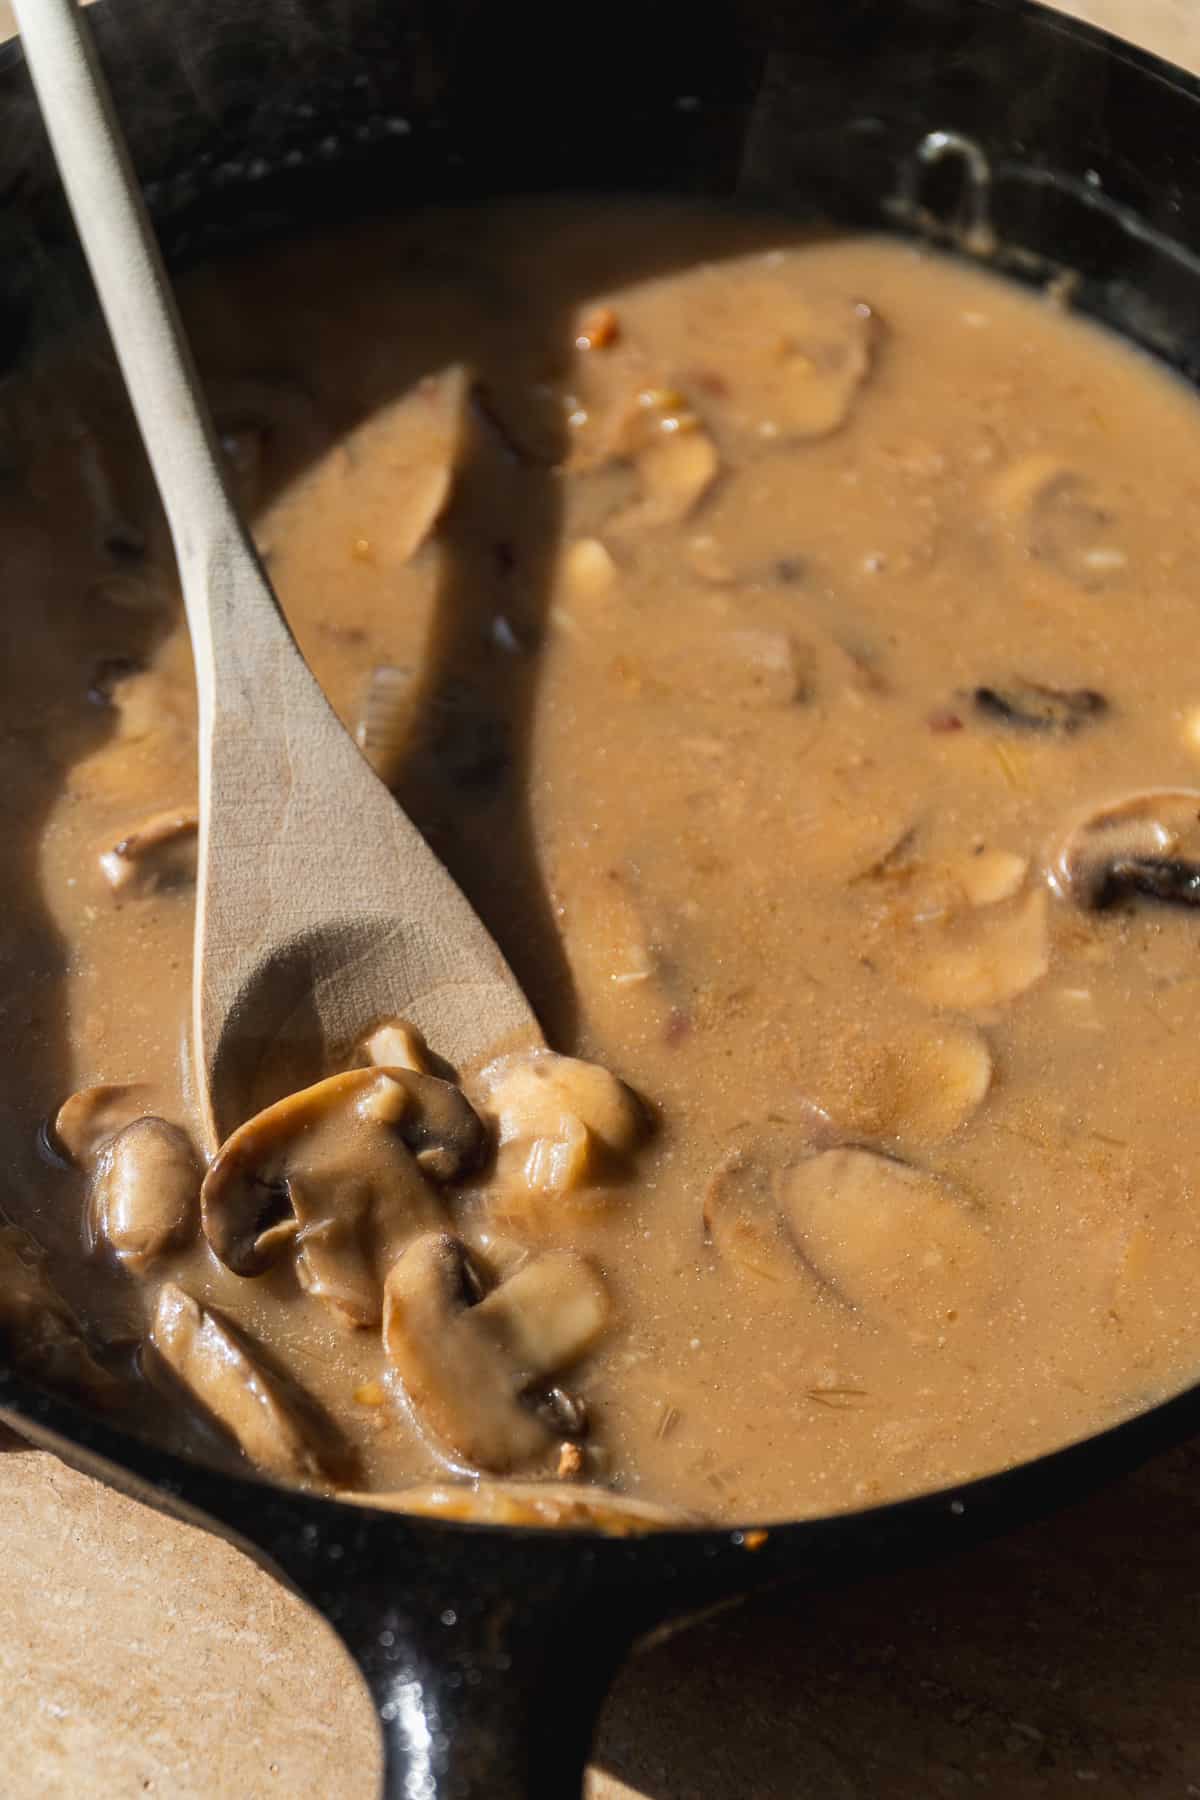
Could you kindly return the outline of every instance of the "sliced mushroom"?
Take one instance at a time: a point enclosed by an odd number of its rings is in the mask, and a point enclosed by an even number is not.
[[[500,1142],[553,1134],[565,1111],[579,1118],[593,1137],[609,1152],[620,1157],[634,1147],[645,1133],[646,1113],[631,1089],[601,1065],[538,1048],[497,1059],[484,1070],[478,1080],[490,1108],[497,1116]]]
[[[930,926],[905,959],[902,977],[908,987],[933,1004],[964,1010],[993,1006],[1015,998],[1039,981],[1049,968],[1049,942],[1045,891],[1036,889],[1010,902],[974,912],[968,923],[951,918],[943,925]]]
[[[993,1069],[991,1053],[981,1033],[969,1024],[947,1024],[923,1015],[884,1027],[865,1025],[836,1037],[813,1054],[807,1091],[844,1137],[890,1139],[909,1147],[932,1145],[952,1135],[974,1114],[988,1093]]]
[[[687,423],[671,433],[663,432],[637,453],[636,464],[640,490],[639,497],[609,520],[609,528],[622,534],[676,524],[692,514],[715,481],[721,467],[715,443],[690,415]]]
[[[346,441],[345,475],[351,483],[360,464],[387,469],[386,506],[365,522],[366,537],[359,539],[359,558],[389,565],[408,563],[433,536],[451,498],[469,386],[469,377],[461,365],[453,365],[422,377],[386,416],[369,418]],[[356,511],[362,504],[361,489],[351,499]]]
[[[748,275],[739,288],[737,323],[717,315],[713,317],[714,339],[709,355],[714,368],[726,367],[732,332],[736,333],[738,368],[722,400],[714,402],[714,419],[767,444],[803,442],[827,437],[844,426],[872,373],[884,336],[884,322],[869,303],[837,292],[801,291],[786,252]]]
[[[995,1253],[984,1218],[948,1182],[908,1164],[863,1148],[837,1148],[794,1164],[783,1185],[782,1200],[788,1223],[804,1255],[818,1275],[855,1308],[920,1337],[941,1334],[964,1314],[976,1320],[993,1305],[997,1289]]]
[[[616,580],[617,566],[610,552],[599,538],[583,537],[569,543],[562,554],[560,582],[567,602],[594,602],[610,592]]]
[[[665,962],[660,943],[661,933],[634,881],[623,869],[612,869],[598,879],[581,880],[576,886],[555,891],[567,957],[583,993],[590,995],[592,1006],[643,1001],[652,1009],[661,1008]]]
[[[195,882],[198,820],[194,809],[177,809],[153,815],[99,857],[100,867],[111,889],[118,895],[144,895]]]
[[[809,700],[813,697],[816,667],[816,653],[813,646],[796,638],[793,633],[760,629],[740,629],[730,633],[730,647],[735,661],[731,696],[742,702],[786,706]]]
[[[867,302],[833,299],[823,303],[811,302],[802,313],[793,297],[793,315],[782,314],[783,335],[776,339],[777,370],[774,384],[767,369],[767,390],[758,398],[764,422],[776,425],[778,436],[805,439],[825,437],[843,426],[858,394],[872,372],[884,331],[879,315]]]
[[[406,1020],[398,1018],[387,1021],[376,1027],[363,1042],[362,1051],[368,1061],[376,1067],[399,1068],[422,1074],[431,1074],[429,1050],[422,1034]]]
[[[463,1235],[473,1258],[485,1273],[484,1285],[489,1287],[505,1279],[528,1261],[533,1253],[525,1243],[505,1233],[493,1230],[485,1223],[464,1223]]]
[[[683,1529],[705,1523],[701,1516],[618,1495],[597,1487],[555,1482],[483,1480],[477,1483],[422,1487],[385,1493],[340,1493],[339,1499],[392,1511],[492,1525],[598,1531],[609,1536],[637,1535],[656,1530]]]
[[[404,755],[408,746],[414,706],[414,677],[411,668],[394,665],[379,665],[371,671],[366,684],[354,730],[355,740],[373,769],[386,784],[393,785],[401,772]]]
[[[712,396],[713,419],[723,428],[769,444],[804,442],[829,436],[845,424],[874,368],[885,331],[880,315],[866,302],[836,291],[801,290],[798,272],[786,253],[771,253],[755,268],[747,268],[740,281],[736,317],[718,305],[700,316],[702,323],[688,343],[690,365],[697,370],[693,384]]]
[[[15,1366],[50,1386],[66,1390],[94,1404],[106,1407],[118,1402],[122,1391],[118,1382],[95,1360],[76,1315],[50,1280],[45,1251],[26,1231],[0,1223],[0,1335]]]
[[[603,357],[580,356],[575,371],[577,390],[569,401],[570,473],[611,469],[614,459],[637,458],[645,446],[647,428],[665,420],[668,432],[683,437],[702,405],[708,430],[718,445],[735,444],[740,457],[766,446],[792,445],[827,436],[844,425],[873,369],[884,330],[874,309],[848,294],[812,288],[784,251],[745,266],[740,275],[736,307],[717,292],[690,307],[683,332],[675,318],[640,316],[636,305],[622,311],[622,332]],[[693,270],[686,276],[690,285],[709,279]]]
[[[200,1304],[177,1285],[167,1281],[159,1292],[149,1341],[170,1372],[233,1439],[254,1465],[280,1478],[306,1484],[338,1483],[353,1479],[353,1460],[338,1436],[310,1399],[289,1379],[268,1368],[241,1333],[214,1310]]]
[[[1117,584],[1127,575],[1128,559],[1114,514],[1102,503],[1089,479],[1053,453],[1037,451],[1005,469],[992,484],[989,495],[993,510],[1024,546],[1026,552],[1033,560],[1046,564],[1087,592],[1100,591]]]
[[[986,717],[1021,730],[1049,735],[1068,736],[1101,718],[1110,708],[1104,695],[1091,688],[1064,689],[1016,677],[1005,686],[980,686],[973,690],[972,699],[977,710]]]
[[[124,1265],[139,1271],[157,1257],[190,1241],[198,1221],[202,1170],[190,1141],[180,1128],[152,1115],[130,1122],[99,1150],[88,1197],[87,1220],[91,1246],[109,1248]]]
[[[1090,910],[1102,910],[1123,899],[1144,897],[1186,906],[1200,906],[1200,790],[1180,788],[1139,792],[1090,812],[1072,828],[1050,862],[1049,879],[1056,892]]]
[[[463,1242],[446,1233],[430,1233],[414,1241],[393,1266],[386,1283],[383,1340],[421,1424],[471,1466],[501,1471],[529,1462],[547,1451],[562,1433],[555,1420],[529,1403],[530,1390],[585,1354],[604,1331],[611,1307],[604,1285],[586,1258],[567,1250],[551,1251],[530,1259],[480,1299],[480,1274]]]
[[[936,1142],[956,1130],[982,1101],[991,1079],[992,1060],[982,1035],[965,1027],[942,1028],[928,1020],[911,1041],[868,1037],[851,1045],[847,1056],[820,1089],[822,1103],[794,1106],[792,1122],[766,1122],[740,1130],[704,1189],[703,1213],[704,1235],[728,1264],[767,1282],[794,1283],[802,1272],[792,1216],[792,1187],[796,1168],[837,1168],[823,1161],[854,1132],[892,1138],[911,1145]],[[886,1168],[894,1166],[888,1158],[874,1158]]]
[[[785,1233],[777,1189],[779,1170],[772,1158],[756,1146],[740,1146],[730,1151],[709,1179],[704,1195],[702,1216],[705,1235],[725,1261],[767,1282],[795,1281],[798,1271],[794,1246]]]
[[[737,1126],[706,1184],[702,1206],[703,1237],[729,1265],[764,1281],[794,1283],[804,1270],[781,1212],[781,1185],[795,1161],[840,1141],[842,1136],[827,1113],[815,1103],[804,1101],[789,1106],[789,1118],[776,1117]]]
[[[471,1329],[485,1334],[513,1369],[522,1388],[572,1365],[592,1346],[606,1327],[612,1309],[606,1288],[587,1258],[571,1250],[549,1250],[522,1263],[471,1309]],[[564,1419],[565,1407],[551,1404],[556,1432],[579,1430],[578,1425]]]
[[[555,1197],[602,1179],[615,1167],[619,1167],[646,1134],[647,1116],[639,1100],[623,1082],[601,1066],[540,1049],[502,1057],[484,1069],[478,1079],[484,1109],[495,1117],[499,1149],[496,1178],[502,1185],[515,1180],[531,1192]]]
[[[980,849],[976,853],[959,858],[950,864],[950,873],[972,906],[981,908],[995,905],[1014,898],[1024,883],[1029,871],[1028,859],[1014,852],[997,849]]]
[[[133,1121],[151,1114],[151,1090],[145,1085],[103,1083],[84,1088],[71,1095],[60,1107],[54,1121],[54,1137],[57,1144],[71,1161],[80,1169],[90,1169],[102,1147]]]
[[[651,669],[675,692],[718,707],[724,715],[733,707],[758,708],[794,707],[812,700],[816,690],[817,656],[814,645],[790,630],[742,627],[733,629],[707,626],[700,620],[693,620],[685,645],[673,648],[666,645],[655,657]]]
[[[370,1326],[380,1319],[382,1276],[411,1237],[443,1224],[442,1204],[430,1180],[450,1181],[472,1169],[482,1156],[486,1135],[478,1118],[457,1087],[405,1068],[350,1070],[290,1096],[247,1121],[228,1138],[208,1171],[201,1193],[203,1229],[216,1255],[237,1274],[260,1275],[291,1247],[301,1283],[352,1324]]]

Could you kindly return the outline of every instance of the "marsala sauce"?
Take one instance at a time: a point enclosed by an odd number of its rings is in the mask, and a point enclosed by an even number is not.
[[[553,1044],[614,1068],[656,1109],[657,1129],[627,1184],[537,1204],[503,1228],[524,1242],[573,1244],[595,1260],[616,1303],[613,1328],[568,1383],[588,1404],[597,1478],[626,1493],[722,1518],[791,1516],[865,1504],[1000,1467],[1113,1422],[1197,1377],[1200,918],[1186,908],[1125,899],[1099,912],[1051,889],[1046,868],[1079,816],[1126,794],[1200,782],[1200,412],[1192,395],[1117,341],[988,276],[894,242],[795,240],[783,226],[616,205],[432,216],[229,263],[187,284],[187,317],[257,533],[300,643],[339,712],[355,726],[372,671],[388,666],[398,712],[373,750],[526,982]],[[96,859],[148,815],[193,801],[195,748],[189,655],[162,525],[112,368],[90,342],[59,351],[12,385],[0,518],[6,588],[0,798],[7,857],[0,973],[8,1050],[0,1107],[8,1215],[48,1247],[55,1276],[99,1346],[137,1340],[164,1276],[220,1306],[273,1349],[359,1444],[370,1487],[433,1480],[445,1467],[389,1389],[377,1332],[349,1332],[281,1267],[254,1281],[222,1269],[200,1239],[137,1278],[82,1250],[83,1178],[38,1156],[37,1126],[73,1088],[101,1079],[150,1081],[167,1117],[189,1120],[181,1047],[189,1005],[191,888],[114,898]],[[966,1275],[924,1239],[919,1204],[897,1266],[881,1272],[840,1213],[810,1240],[767,1210],[748,1234],[724,1231],[710,1184],[722,1169],[786,1171],[828,1142],[873,1147],[941,1178],[968,1239]],[[213,1432],[148,1389],[132,1406],[169,1441],[228,1456]],[[449,503],[428,497],[452,457]]]

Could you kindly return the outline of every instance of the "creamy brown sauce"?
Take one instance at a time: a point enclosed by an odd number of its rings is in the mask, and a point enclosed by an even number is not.
[[[556,1047],[615,1069],[652,1108],[656,1128],[627,1165],[537,1192],[488,1170],[443,1198],[452,1227],[474,1245],[581,1253],[601,1279],[610,1312],[561,1380],[588,1416],[579,1460],[539,1453],[512,1475],[576,1473],[637,1498],[721,1518],[794,1516],[887,1499],[1005,1465],[1113,1422],[1197,1376],[1197,933],[1186,884],[1191,795],[1071,839],[1077,820],[1130,794],[1200,782],[1200,671],[1195,648],[1200,413],[1191,394],[1113,340],[995,279],[892,242],[796,242],[761,223],[616,207],[430,218],[229,265],[188,285],[188,318],[255,530],[301,645],[342,717],[359,729],[375,671],[366,747],[509,954]],[[177,1392],[141,1381],[136,1354],[164,1281],[225,1312],[337,1421],[360,1486],[389,1491],[445,1475],[446,1443],[425,1432],[378,1330],[349,1326],[281,1260],[260,1276],[232,1274],[197,1235],[136,1267],[85,1250],[86,1179],[38,1155],[36,1129],[72,1089],[97,1081],[148,1083],[151,1109],[189,1125],[185,1064],[192,900],[178,838],[161,886],[137,869],[114,890],[97,860],[154,814],[183,815],[195,799],[189,656],[163,530],[112,372],[84,344],[13,385],[0,518],[6,585],[0,800],[8,869],[0,976],[10,1048],[1,1108],[9,1219],[37,1237],[99,1360],[132,1385],[131,1413],[175,1444],[236,1456]]]

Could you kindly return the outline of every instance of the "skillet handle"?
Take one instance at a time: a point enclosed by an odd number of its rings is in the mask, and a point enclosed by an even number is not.
[[[464,1526],[364,1512],[349,1534],[311,1525],[295,1537],[272,1534],[269,1555],[334,1627],[355,1657],[374,1699],[384,1740],[384,1800],[567,1800],[580,1793],[595,1722],[609,1685],[636,1638],[660,1620],[670,1605],[631,1541]]]
[[[610,1615],[600,1620],[586,1604],[556,1605],[544,1596],[483,1596],[477,1596],[466,1618],[451,1607],[432,1617],[418,1616],[408,1601],[357,1608],[353,1630],[338,1622],[374,1696],[384,1745],[383,1800],[565,1800],[580,1794],[596,1721],[609,1686],[637,1631],[632,1622],[617,1626]]]

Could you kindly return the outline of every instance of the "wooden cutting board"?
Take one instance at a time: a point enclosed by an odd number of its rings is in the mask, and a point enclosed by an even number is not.
[[[765,1599],[681,1636],[634,1661],[623,1677],[603,1719],[590,1800],[937,1800],[978,1793],[1008,1800],[1186,1800],[1200,1788],[1200,1447],[1181,1450],[1067,1515],[933,1571],[900,1576],[822,1600]],[[370,1704],[348,1658],[323,1624],[234,1549],[111,1493],[44,1454],[12,1447],[0,1454],[0,1800],[137,1800],[273,1800],[300,1795],[375,1800],[379,1759]],[[1074,0],[1063,8],[1135,38],[1176,61],[1200,68],[1200,0]],[[8,4],[0,0],[0,36],[11,32]]]

